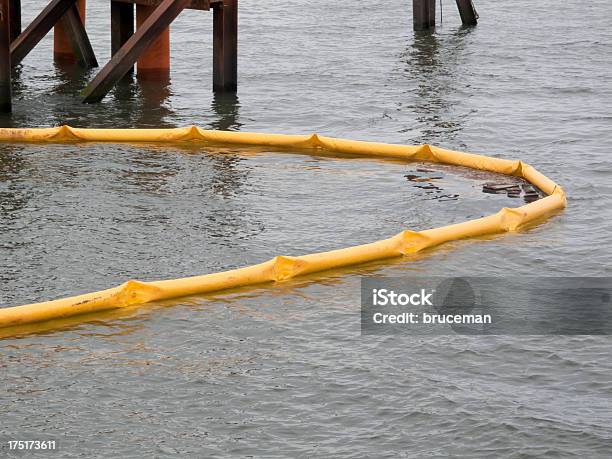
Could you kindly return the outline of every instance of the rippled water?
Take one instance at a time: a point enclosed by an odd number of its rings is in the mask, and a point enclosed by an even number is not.
[[[59,437],[63,456],[211,456],[390,457],[394,456],[541,457],[609,457],[612,446],[612,341],[606,337],[360,337],[359,278],[372,275],[543,275],[610,276],[612,84],[610,2],[476,2],[482,22],[474,29],[461,29],[454,2],[444,0],[444,23],[433,36],[412,34],[410,2],[259,2],[241,0],[239,93],[236,97],[214,97],[211,92],[211,13],[188,11],[173,26],[173,81],[166,87],[125,83],[97,106],[80,105],[77,94],[92,74],[53,66],[47,37],[15,72],[13,115],[0,115],[2,126],[26,126],[167,127],[195,124],[209,128],[291,133],[320,132],[328,135],[400,143],[427,143],[527,161],[566,187],[568,210],[539,226],[518,234],[450,244],[413,259],[359,267],[255,289],[183,299],[61,323],[63,328],[0,341],[0,410],[2,434],[12,438]],[[422,229],[474,217],[518,201],[480,193],[481,180],[448,171],[437,181],[440,191],[417,188],[403,176],[415,167],[395,162],[289,154],[260,150],[117,145],[4,145],[0,147],[0,305],[8,306],[108,287],[132,277],[146,280],[204,273],[265,260],[276,254],[299,254],[380,239],[406,228]],[[100,62],[108,60],[108,1],[90,4],[88,27]],[[34,0],[24,0],[24,21],[32,19]]]

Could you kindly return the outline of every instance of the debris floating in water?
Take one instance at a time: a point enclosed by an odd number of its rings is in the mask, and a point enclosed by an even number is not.
[[[514,183],[496,183],[488,182],[483,185],[483,192],[493,194],[505,194],[511,198],[518,198],[522,195],[525,201],[529,203],[540,199],[542,196],[538,190],[532,185],[527,183],[520,184]]]
[[[520,193],[520,188],[518,184],[505,183],[499,184],[489,182],[483,185],[483,192],[487,193],[498,194],[502,194],[509,193],[515,190]]]
[[[436,181],[444,179],[445,173],[437,168],[444,167],[449,170],[460,172],[460,174],[472,179],[489,180],[482,185],[482,191],[486,193],[493,194],[505,195],[509,198],[516,199],[522,197],[527,204],[540,199],[545,196],[538,188],[518,177],[507,176],[499,177],[503,181],[495,182],[495,177],[492,177],[490,172],[485,173],[472,170],[463,171],[460,167],[444,165],[437,165],[436,169],[428,167],[424,167],[418,166],[407,174],[403,176],[408,180],[415,183],[415,187],[433,192],[440,192],[443,190],[438,186],[436,186]],[[452,195],[451,199],[456,200],[459,195]]]

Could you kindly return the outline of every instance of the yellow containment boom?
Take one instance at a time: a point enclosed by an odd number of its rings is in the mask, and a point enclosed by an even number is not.
[[[63,126],[55,128],[29,129],[0,129],[0,142],[64,143],[77,142],[123,142],[138,143],[203,142],[211,144],[224,144],[279,147],[289,149],[319,149],[334,153],[403,159],[410,161],[426,161],[466,167],[520,177],[528,181],[549,196],[517,208],[504,208],[493,215],[452,225],[416,232],[406,230],[390,238],[367,244],[330,251],[299,256],[278,256],[264,263],[227,271],[180,279],[145,282],[130,280],[118,287],[68,298],[14,307],[0,308],[0,328],[22,325],[173,298],[259,284],[271,281],[282,281],[301,275],[414,253],[449,241],[511,231],[544,218],[566,206],[565,195],[561,187],[529,165],[517,160],[508,160],[442,149],[428,145],[409,146],[346,140],[320,136],[316,134],[302,136],[202,130],[195,126],[172,129],[82,129]]]

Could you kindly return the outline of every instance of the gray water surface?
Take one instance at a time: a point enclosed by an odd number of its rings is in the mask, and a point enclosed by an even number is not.
[[[1,126],[168,127],[196,124],[205,128],[284,133],[310,133],[405,144],[425,143],[529,162],[564,187],[569,198],[566,211],[527,231],[475,241],[459,241],[411,259],[363,266],[268,286],[166,302],[96,316],[37,334],[0,340],[0,434],[8,439],[58,438],[62,457],[227,457],[609,457],[612,451],[612,341],[607,337],[457,337],[360,336],[360,277],[373,275],[610,276],[612,77],[612,5],[604,0],[581,2],[474,1],[482,18],[477,28],[462,29],[453,1],[443,0],[444,22],[433,36],[412,33],[410,2],[241,1],[239,91],[235,97],[211,94],[212,13],[187,11],[172,26],[172,82],[167,86],[126,82],[97,105],[81,105],[77,94],[94,73],[55,66],[50,58],[52,42],[48,36],[15,71],[13,115],[0,115]],[[207,273],[263,261],[277,254],[295,255],[373,241],[409,228],[418,230],[475,218],[521,201],[480,192],[483,180],[446,170],[436,190],[418,188],[403,176],[416,167],[398,162],[282,153],[259,149],[98,144],[56,145],[0,145],[0,308],[111,287],[130,278],[151,280]],[[88,28],[100,63],[109,58],[109,2],[90,1]],[[25,23],[42,7],[33,0],[23,0]]]

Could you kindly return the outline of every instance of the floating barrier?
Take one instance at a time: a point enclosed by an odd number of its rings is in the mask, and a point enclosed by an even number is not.
[[[450,241],[512,231],[541,220],[566,206],[565,194],[561,187],[529,165],[518,160],[508,160],[443,149],[428,145],[411,146],[355,141],[326,137],[315,134],[302,136],[202,130],[195,126],[172,129],[82,129],[62,126],[55,128],[29,129],[0,129],[0,142],[126,142],[135,143],[196,142],[303,149],[319,149],[334,153],[401,159],[409,161],[426,161],[466,167],[523,178],[545,193],[546,197],[517,208],[503,208],[493,215],[456,224],[417,232],[406,230],[390,238],[367,244],[330,251],[299,256],[278,256],[266,262],[233,270],[180,279],[149,282],[130,280],[118,287],[63,299],[0,309],[0,328],[16,326],[136,305],[154,301],[290,279],[297,276],[415,253]]]

